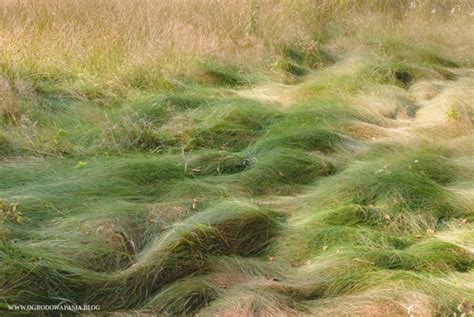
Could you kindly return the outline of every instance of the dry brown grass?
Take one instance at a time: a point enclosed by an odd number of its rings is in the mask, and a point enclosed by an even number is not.
[[[0,117],[10,121],[16,120],[18,116],[17,102],[15,94],[9,82],[4,78],[0,76]]]
[[[250,61],[257,61],[263,57],[265,42],[289,41],[307,35],[314,18],[302,15],[303,5],[297,5],[288,1],[261,1],[259,7],[252,6],[253,1],[125,1],[121,0],[105,1],[93,1],[89,0],[67,1],[48,0],[35,2],[23,1],[12,1],[0,3],[0,8],[3,12],[0,36],[4,57],[13,65],[27,69],[36,69],[39,73],[48,74],[53,70],[59,70],[86,75],[115,72],[129,72],[134,68],[160,67],[164,65],[178,67],[180,63],[196,56],[216,57]],[[248,31],[248,26],[251,10],[258,10],[258,24],[265,27],[258,27],[255,32]]]
[[[472,27],[463,17],[470,9],[470,3],[465,1],[418,1],[414,8],[409,1],[349,1],[311,0],[295,1],[285,0],[199,1],[173,0],[153,1],[149,0],[131,1],[122,0],[100,1],[88,0],[66,1],[52,0],[38,1],[10,0],[0,2],[0,37],[3,72],[11,75],[47,78],[59,81],[74,78],[79,85],[100,81],[104,85],[116,88],[145,70],[151,73],[182,72],[188,70],[189,60],[222,59],[237,63],[245,61],[245,65],[256,65],[272,61],[282,43],[311,41],[322,36],[326,24],[337,15],[339,21],[345,20],[347,33],[355,33],[362,37],[395,27],[409,38],[414,39],[420,36],[419,31],[423,28],[424,36],[460,44],[451,47],[461,47],[466,53],[466,34],[461,34],[451,25],[448,29],[442,20],[449,18],[449,11],[457,5],[457,24]],[[433,7],[437,11],[435,24],[430,14]]]

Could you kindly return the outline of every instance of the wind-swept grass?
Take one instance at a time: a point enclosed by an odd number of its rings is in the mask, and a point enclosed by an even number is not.
[[[474,219],[472,152],[472,5],[465,1],[274,1],[260,0],[212,2],[52,0],[30,3],[11,0],[0,3],[0,309],[7,316],[13,304],[79,304],[102,305],[99,314],[154,314],[176,316],[320,316],[372,316],[405,315],[408,307],[414,307],[414,315],[452,315],[474,303],[471,223]]]

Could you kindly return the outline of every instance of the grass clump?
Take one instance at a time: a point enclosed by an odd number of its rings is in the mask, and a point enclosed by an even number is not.
[[[202,308],[209,305],[212,300],[217,297],[220,289],[209,280],[199,277],[195,277],[193,278],[189,278],[175,282],[165,288],[146,305],[153,311],[166,314],[167,315],[190,315]]]
[[[472,255],[465,249],[446,242],[428,240],[424,242],[415,244],[404,250],[400,251],[376,251],[367,258],[378,266],[390,269],[397,269],[415,271],[446,272],[453,271],[459,271],[463,272],[467,271],[472,267],[474,259]]]
[[[395,84],[400,86],[404,88],[408,88],[415,79],[415,69],[406,64],[398,63],[392,63],[385,65],[375,66],[371,72],[369,76],[377,82],[385,84]]]
[[[218,151],[207,151],[193,156],[186,160],[186,166],[185,168],[188,174],[196,177],[201,176],[228,174],[232,174],[241,172],[247,168],[248,164],[243,154],[216,150]]]
[[[202,66],[202,72],[201,79],[204,84],[207,84],[217,86],[231,87],[247,85],[250,82],[243,75],[238,68],[233,66],[227,65],[222,65],[207,63]]]
[[[298,64],[291,61],[285,60],[280,60],[275,63],[276,68],[280,69],[292,75],[297,76],[303,76],[308,74],[309,72],[305,67],[298,65]]]
[[[280,214],[272,210],[257,207],[251,204],[244,202],[231,202],[218,205],[211,208],[205,212],[197,214],[193,222],[202,223],[208,223],[219,232],[219,234],[229,248],[236,254],[244,256],[260,254],[266,248],[279,231],[280,225],[283,218]],[[254,234],[247,234],[252,232],[253,230]]]
[[[228,182],[225,186],[221,185],[223,181],[228,181],[228,179],[225,175],[221,177],[193,177],[193,176],[183,180],[178,180],[169,184],[163,196],[159,197],[162,201],[185,200],[190,203],[196,198],[199,202],[199,206],[195,209],[201,209],[203,203],[211,202],[215,200],[233,197],[244,197],[246,196],[243,189],[236,183]]]
[[[263,252],[278,232],[280,225],[279,215],[273,211],[259,208],[248,203],[229,202],[218,205],[196,214],[178,225],[172,227],[150,245],[130,268],[115,275],[105,289],[91,295],[90,300],[100,300],[109,305],[118,305],[122,307],[129,307],[147,300],[150,294],[160,289],[166,284],[193,273],[205,270],[207,264],[206,257],[210,255],[229,255],[234,254],[244,256],[257,255]],[[142,296],[136,297],[137,292]],[[124,295],[128,299],[123,301]]]
[[[400,62],[385,61],[377,63],[377,64],[369,67],[369,78],[377,83],[395,85],[404,88],[408,88],[411,84],[420,79],[439,78],[443,78],[449,80],[454,80],[456,77],[454,73],[440,66],[414,64],[405,62]]]
[[[269,134],[259,139],[254,146],[256,152],[280,148],[292,148],[323,153],[334,151],[338,146],[343,144],[344,138],[335,131],[328,128],[318,127],[313,128],[303,128],[284,131],[279,132],[279,131],[272,133],[271,127]]]
[[[209,105],[216,101],[216,98],[211,97],[207,96],[203,93],[204,94],[190,93],[183,93],[179,94],[173,94],[167,95],[163,97],[162,101],[166,106],[175,108],[178,110],[182,111],[190,109],[196,109],[196,108]]]
[[[319,67],[326,65],[331,64],[335,61],[333,56],[323,47],[316,41],[310,39],[306,39],[308,40],[298,42],[291,45],[285,45],[282,50],[284,57],[298,64],[304,64],[314,68]]]
[[[156,152],[175,144],[175,142],[170,136],[165,133],[162,133],[154,123],[145,118],[140,118],[135,120],[130,117],[125,117],[109,129],[106,130],[100,135],[101,141],[98,148],[114,153],[130,152],[134,150],[149,152]]]
[[[345,124],[357,122],[363,122],[373,124],[382,125],[385,120],[365,109],[355,108],[348,102],[347,97],[359,91],[366,81],[364,78],[359,79],[354,82],[345,83],[345,79],[341,79],[342,83],[335,79],[334,82],[318,81],[309,82],[303,87],[301,93],[305,96],[284,117],[276,119],[271,127],[273,132],[282,132],[301,129],[315,130],[325,128],[335,132],[342,131]]]
[[[334,63],[334,57],[329,54],[319,43],[309,39],[295,43],[284,45],[282,49],[282,58],[276,61],[275,67],[296,76],[303,76],[309,74],[309,69],[313,69],[325,66]]]
[[[247,159],[249,163],[249,168],[242,175],[242,181],[252,192],[257,193],[277,191],[281,190],[283,192],[290,190],[293,185],[300,184],[306,184],[314,181],[320,177],[329,175],[333,173],[335,169],[331,161],[321,156],[315,155],[299,150],[288,148],[276,148],[273,150],[268,150]]]
[[[81,275],[80,271],[73,268],[68,262],[49,256],[45,256],[42,252],[29,248],[24,248],[2,240],[0,247],[0,259],[2,262],[2,266],[0,270],[1,280],[0,286],[2,298],[4,302],[9,303],[26,302],[32,304],[56,304],[59,302],[58,298],[74,298],[74,285],[77,287],[80,283]]]
[[[361,226],[357,224],[338,224],[337,221],[331,221],[331,213],[328,218],[320,217],[315,217],[300,224],[296,224],[287,230],[280,241],[279,245],[275,246],[275,252],[277,257],[282,257],[290,261],[295,264],[300,264],[315,256],[320,255],[324,257],[332,251],[347,247],[352,248],[362,247],[385,248],[389,250],[398,250],[403,249],[415,243],[415,238],[408,236],[400,236],[387,232],[377,231],[365,226]]]
[[[460,66],[458,62],[446,55],[442,53],[439,47],[433,47],[429,45],[425,46],[417,46],[406,42],[401,39],[391,38],[380,41],[380,46],[383,52],[388,56],[392,57],[395,61],[402,62],[416,63],[421,65],[436,66],[452,68],[456,68]]]
[[[126,179],[141,185],[147,186],[154,185],[159,185],[171,180],[179,179],[184,177],[184,165],[175,157],[154,159],[150,157],[142,160],[134,160],[125,162],[123,166],[119,167],[119,173],[123,175]]]
[[[201,119],[199,124],[191,131],[191,140],[188,149],[198,148],[227,149],[237,151],[241,150],[253,143],[275,116],[268,107],[255,102],[243,100],[238,103],[230,103],[218,109],[213,110],[212,112]]]
[[[399,219],[401,227],[411,228],[409,222],[414,221],[412,230],[418,226],[414,224],[420,221],[422,228],[428,224],[439,225],[441,221],[468,214],[468,209],[463,202],[458,200],[446,189],[442,185],[452,181],[457,173],[455,167],[447,162],[444,158],[422,153],[414,153],[398,160],[395,158],[372,163],[361,164],[352,170],[348,170],[335,177],[333,185],[326,182],[327,189],[333,193],[330,199],[325,197],[325,201],[335,201],[335,197],[340,197],[340,203],[345,202],[369,207],[368,208],[356,209],[354,213],[343,213],[346,218],[351,214],[357,218],[349,221],[351,223],[362,221],[367,218],[371,224],[383,222],[383,217],[389,222]],[[417,215],[423,218],[416,220]]]
[[[396,249],[372,245],[356,245],[349,249],[347,245],[339,248],[339,261],[343,258],[355,258],[362,265],[373,270],[373,268],[412,272],[422,272],[440,275],[454,271],[463,272],[469,271],[473,264],[473,257],[467,250],[453,244],[433,239],[428,239],[421,242],[411,244],[405,248],[401,249]],[[356,271],[355,274],[362,273]]]
[[[155,125],[163,125],[166,121],[170,119],[175,115],[185,111],[213,105],[226,102],[226,98],[221,98],[214,96],[208,96],[213,93],[209,91],[202,91],[197,90],[192,92],[178,92],[151,97],[143,101],[138,102],[132,106],[140,119],[148,121]]]

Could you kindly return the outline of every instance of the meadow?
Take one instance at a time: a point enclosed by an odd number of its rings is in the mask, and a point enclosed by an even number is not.
[[[474,2],[467,0],[317,0],[159,0],[41,0],[5,0],[0,3],[0,315],[60,315],[58,311],[15,310],[14,305],[100,305],[100,311],[60,312],[64,315],[111,316],[443,316],[471,314],[474,301]]]

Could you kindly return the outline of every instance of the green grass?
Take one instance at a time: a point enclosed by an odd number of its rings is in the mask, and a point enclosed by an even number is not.
[[[246,78],[242,72],[238,67],[231,65],[223,65],[212,63],[207,63],[202,65],[201,74],[199,78],[202,84],[209,84],[218,86],[229,87],[241,86],[250,84],[250,80]]]
[[[383,122],[379,118],[356,110],[345,100],[322,101],[318,96],[309,98],[287,112],[273,110],[272,105],[222,94],[198,92],[176,92],[132,104],[133,114],[114,132],[117,142],[106,154],[98,155],[107,146],[93,129],[74,138],[67,129],[71,109],[62,109],[59,102],[57,113],[47,111],[33,114],[39,118],[46,115],[60,118],[54,152],[41,158],[2,164],[0,168],[2,196],[10,203],[17,201],[23,219],[21,223],[8,216],[2,221],[1,293],[4,303],[58,303],[57,298],[66,298],[70,301],[99,303],[106,310],[140,310],[173,315],[187,315],[199,312],[220,313],[229,309],[257,313],[308,312],[317,300],[359,295],[375,286],[380,276],[389,275],[384,286],[399,285],[408,291],[422,285],[430,296],[438,298],[430,283],[449,274],[470,272],[473,264],[473,256],[461,247],[432,237],[427,230],[443,230],[448,221],[461,218],[473,219],[469,203],[446,188],[464,177],[463,167],[452,162],[446,150],[427,145],[418,149],[390,144],[373,145],[367,153],[354,154],[353,149],[368,146],[345,135],[341,128],[347,122]],[[281,211],[257,205],[260,200],[272,200],[274,195],[306,194],[292,203],[297,211]],[[193,123],[164,138],[168,121],[178,119]],[[107,126],[111,120],[123,120],[124,109],[111,109],[110,114],[99,119]],[[305,263],[317,263],[314,279],[301,281]],[[453,299],[441,302],[439,311],[448,311],[461,295],[455,287],[451,292]],[[9,141],[4,141],[4,159],[20,154]],[[62,150],[60,157],[52,158],[64,146],[62,139],[69,144],[71,152]],[[399,276],[408,273],[420,274],[419,281]],[[47,132],[52,124],[45,120],[37,128]],[[83,154],[80,150],[87,139],[93,144]],[[238,306],[243,299],[248,304]]]
[[[33,61],[14,62],[11,55],[0,64],[0,311],[8,315],[8,305],[82,303],[102,305],[100,314],[157,314],[169,316],[256,315],[359,315],[404,314],[409,304],[437,316],[452,315],[462,300],[474,302],[472,236],[469,232],[474,213],[472,206],[471,123],[450,118],[438,124],[436,111],[459,99],[468,114],[470,57],[463,53],[468,44],[456,46],[435,30],[415,41],[409,24],[413,8],[402,12],[403,4],[381,2],[374,5],[381,12],[396,10],[393,17],[368,15],[364,27],[353,28],[350,10],[342,20],[336,4],[328,4],[334,11],[326,18],[308,9],[285,31],[278,26],[277,34],[268,34],[259,18],[252,12],[252,32],[244,31],[231,19],[206,35],[215,45],[176,59],[164,54],[159,61],[144,61],[116,45],[105,53],[89,53],[74,67],[62,58],[63,64],[42,66]],[[414,98],[414,84],[440,86],[428,100]],[[433,126],[419,125],[418,115],[428,108],[434,110]],[[383,134],[363,137],[348,133],[348,125]],[[195,20],[174,26],[176,32],[187,26],[197,32],[205,27]],[[139,32],[122,41],[136,42],[143,34]],[[251,48],[253,56],[236,56]],[[387,25],[370,19],[386,17]],[[322,30],[302,31],[314,24]],[[128,55],[138,60],[130,65]]]
[[[162,291],[146,305],[155,312],[160,312],[169,315],[190,315],[202,308],[208,305],[211,301],[217,297],[220,289],[205,279],[201,278],[189,278],[182,281],[175,282]]]

